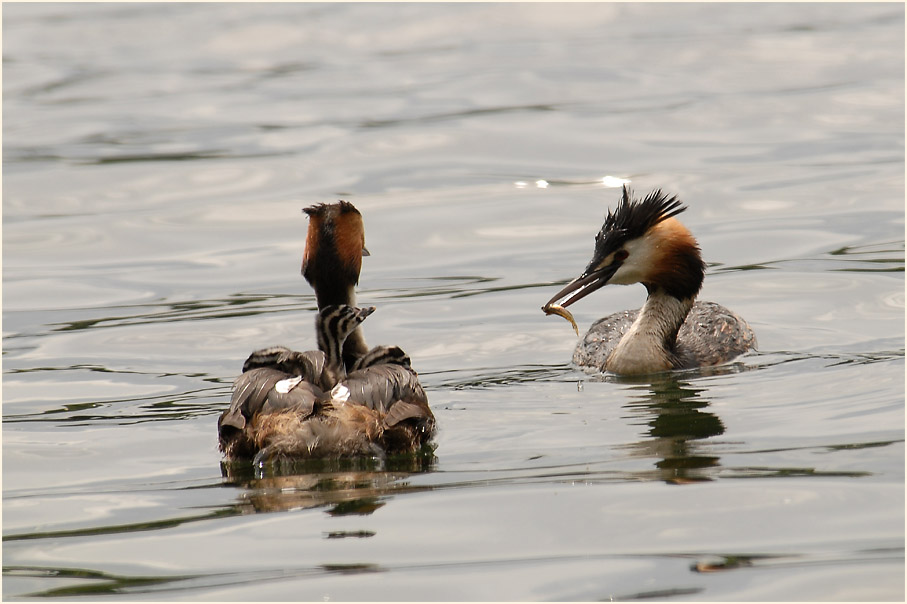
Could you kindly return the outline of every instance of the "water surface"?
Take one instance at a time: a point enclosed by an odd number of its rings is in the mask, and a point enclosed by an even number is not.
[[[141,600],[904,600],[904,6],[897,4],[807,4],[558,4],[8,4],[4,6],[3,391],[3,597]],[[314,294],[298,274],[306,222],[301,207],[340,198],[351,200],[364,213],[368,250],[359,287],[359,302],[379,307],[365,325],[369,342],[402,345],[414,360],[440,425],[433,458],[317,463],[263,473],[221,471],[215,425],[248,352],[272,344],[313,347]],[[641,193],[662,186],[690,205],[683,218],[699,240],[710,268],[701,294],[742,314],[757,331],[760,349],[722,370],[631,379],[586,375],[568,364],[576,339],[567,322],[542,314],[539,306],[586,265],[603,215],[618,199],[621,178]],[[582,330],[602,314],[641,305],[644,288],[606,288],[572,307]]]

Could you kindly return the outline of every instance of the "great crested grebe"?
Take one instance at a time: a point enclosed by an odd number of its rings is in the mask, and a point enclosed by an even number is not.
[[[756,339],[751,327],[738,315],[715,303],[694,301],[703,283],[705,267],[695,237],[674,217],[686,209],[677,198],[656,190],[641,200],[631,200],[628,188],[624,185],[622,197],[615,211],[609,213],[595,240],[595,252],[585,271],[550,299],[542,310],[572,319],[566,307],[605,285],[642,283],[648,291],[648,298],[641,309],[616,313],[597,320],[578,344],[572,361],[579,366],[622,374],[638,374],[722,364],[755,347]]]
[[[351,304],[365,248],[361,215],[350,203],[307,207],[310,220],[302,271],[314,288],[320,309],[315,322],[318,351],[297,352],[278,345],[253,352],[243,365],[243,374],[235,381],[230,406],[218,419],[219,447],[228,460],[254,458],[255,464],[274,457],[303,458],[393,454],[418,451],[432,437],[435,421],[424,391],[406,353],[396,346],[379,346],[368,350],[359,326],[375,308],[358,309]]]
[[[341,200],[335,204],[317,204],[303,209],[309,218],[309,223],[301,269],[302,274],[315,291],[318,308],[342,304],[352,306],[356,305],[355,290],[361,269],[362,257],[370,255],[365,246],[364,228],[361,214],[352,203]],[[349,369],[357,359],[368,351],[361,329],[357,328],[347,339],[343,351],[344,364]]]

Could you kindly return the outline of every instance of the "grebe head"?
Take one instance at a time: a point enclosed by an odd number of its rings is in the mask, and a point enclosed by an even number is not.
[[[334,339],[342,345],[343,341],[370,315],[377,309],[373,306],[362,308],[342,304],[340,305],[330,305],[321,309],[316,318],[316,333],[319,338],[324,337]]]
[[[308,207],[302,211],[310,217],[301,272],[316,292],[319,307],[348,303],[354,300],[352,292],[359,279],[362,257],[370,255],[366,248],[362,216],[352,203],[340,201],[335,204],[319,204]]]
[[[605,285],[643,283],[650,293],[660,290],[678,299],[693,299],[703,284],[704,268],[699,248],[691,233],[674,217],[686,209],[680,200],[657,189],[641,200],[631,200],[629,189],[624,185],[622,197],[616,209],[608,214],[600,232],[596,235],[594,254],[585,271],[556,294],[548,303],[566,307]]]
[[[328,374],[329,381],[334,382],[344,377],[346,373],[342,357],[342,350],[344,342],[375,309],[375,307],[359,308],[348,305],[329,305],[320,309],[315,321],[318,347],[325,354],[325,370]]]

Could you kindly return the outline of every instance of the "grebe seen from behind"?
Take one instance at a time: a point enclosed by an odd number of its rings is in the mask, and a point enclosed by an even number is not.
[[[236,380],[230,407],[220,418],[218,424],[220,447],[228,460],[252,458],[255,465],[273,458],[343,457],[414,452],[429,440],[434,430],[434,417],[429,408],[427,397],[410,365],[409,357],[397,347],[376,347],[369,352],[357,368],[348,374],[341,357],[344,340],[374,311],[374,307],[361,309],[345,305],[331,305],[321,309],[316,318],[316,333],[320,350],[301,353],[278,347],[256,351],[246,362],[248,369]]]
[[[355,287],[359,277],[362,256],[367,254],[361,213],[350,203],[341,201],[335,204],[319,204],[303,210],[310,217],[301,272],[315,291],[319,311],[315,321],[318,350],[298,352],[279,345],[254,351],[243,364],[243,374],[235,380],[230,406],[218,420],[219,447],[227,460],[253,459],[255,463],[274,457],[296,458],[343,457],[417,452],[433,437],[435,421],[428,400],[407,354],[397,346],[367,347],[359,325],[375,308],[355,309]]]
[[[612,314],[596,321],[577,345],[572,361],[580,366],[622,374],[643,374],[669,370],[722,364],[755,347],[757,339],[748,324],[733,312],[715,303],[694,301],[703,283],[705,267],[695,237],[674,217],[686,209],[677,198],[656,190],[641,200],[631,200],[629,188],[624,186],[621,200],[614,212],[609,211],[604,224],[595,239],[595,252],[585,271],[550,299],[542,310],[570,317],[565,308],[605,285],[642,283],[648,291],[648,298],[641,309]]]
[[[358,283],[363,256],[370,256],[365,244],[364,226],[361,214],[352,203],[342,200],[334,204],[318,204],[302,209],[309,219],[301,272],[315,292],[318,309],[333,305],[356,306],[355,287]],[[368,351],[362,330],[358,328],[346,340],[343,351],[344,364],[350,370],[356,360]]]
[[[244,364],[243,373],[235,382],[230,407],[219,417],[218,428],[220,448],[229,459],[266,455],[275,449],[275,441],[286,440],[288,433],[298,429],[306,422],[322,421],[326,406],[332,398],[330,392],[346,374],[341,358],[343,342],[375,308],[360,309],[345,305],[332,305],[321,310],[316,317],[316,334],[319,346],[317,351],[297,352],[281,347],[274,347],[253,352]],[[303,441],[308,435],[302,435],[295,440]]]

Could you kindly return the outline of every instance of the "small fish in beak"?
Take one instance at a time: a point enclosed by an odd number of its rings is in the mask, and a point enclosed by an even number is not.
[[[579,336],[578,327],[572,314],[564,307],[556,304],[549,303],[542,307],[542,309],[546,315],[552,315],[552,314],[560,316],[570,322],[577,336]]]

